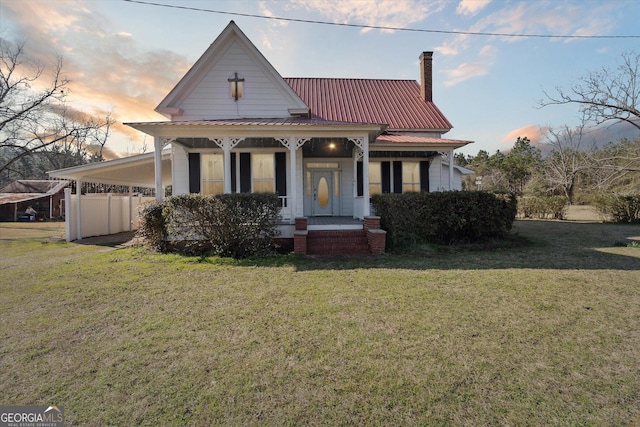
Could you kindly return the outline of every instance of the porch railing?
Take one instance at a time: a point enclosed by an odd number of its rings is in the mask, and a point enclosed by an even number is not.
[[[281,221],[285,222],[289,222],[293,221],[293,210],[288,196],[278,196],[278,205],[280,208]]]

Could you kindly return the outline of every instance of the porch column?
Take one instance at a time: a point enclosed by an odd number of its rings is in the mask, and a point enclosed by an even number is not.
[[[226,195],[232,192],[231,183],[232,179],[231,174],[231,150],[239,143],[245,139],[243,138],[231,138],[227,136],[222,139],[218,138],[211,139],[215,144],[223,150],[223,159],[224,177],[223,190]]]
[[[291,215],[291,222],[294,222],[298,216],[296,211],[297,207],[297,185],[296,168],[297,160],[296,156],[297,150],[296,138],[292,137],[288,139],[289,141],[288,149],[289,147],[290,167],[290,189],[289,202],[291,205],[292,214]]]
[[[291,222],[293,223],[298,215],[298,201],[297,192],[298,188],[297,181],[297,150],[306,142],[310,140],[310,138],[291,137],[287,138],[276,138],[282,145],[289,149],[290,182],[288,194],[288,202],[290,203],[292,215]]]
[[[129,230],[127,231],[132,231],[133,212],[132,201],[132,196],[133,198],[132,191],[132,187],[133,186],[129,185],[127,190],[128,194],[128,216]],[[174,175],[172,174],[172,176],[176,176]]]
[[[450,150],[448,154],[449,158],[449,178],[448,176],[449,182],[449,191],[453,191],[453,180],[454,160],[454,151]]]
[[[155,191],[156,201],[162,202],[164,197],[164,193],[162,185],[162,156],[163,140],[159,137],[154,137],[154,161],[155,183]]]
[[[68,242],[72,241],[71,236],[71,189],[72,188],[68,187],[64,189],[64,198],[65,202],[64,204],[65,210],[64,214],[65,218],[65,233],[66,241]]]
[[[76,219],[77,233],[76,237],[78,241],[82,239],[82,218],[81,199],[82,201],[81,194],[81,188],[83,183],[81,179],[76,179],[76,194],[77,198],[76,211]]]
[[[369,180],[368,172],[369,168],[369,139],[367,134],[367,136],[356,138],[349,138],[349,141],[353,142],[361,151],[362,155],[363,167],[363,203],[362,214],[363,218],[370,215],[370,207]]]
[[[224,189],[223,190],[225,194],[230,194],[232,191],[231,183],[232,179],[231,174],[231,150],[228,144],[224,144],[223,148],[223,152],[224,158],[223,157],[224,181],[223,185]]]
[[[366,137],[362,138],[363,142],[363,196],[364,200],[363,211],[363,217],[366,217],[370,215],[370,204],[369,181],[369,176],[368,172],[369,168],[369,140],[367,135]]]

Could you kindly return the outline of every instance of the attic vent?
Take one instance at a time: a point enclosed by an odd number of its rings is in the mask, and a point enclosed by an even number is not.
[[[229,78],[228,81],[230,83],[231,97],[236,101],[243,96],[243,86],[244,78],[239,77],[236,71],[233,78]]]

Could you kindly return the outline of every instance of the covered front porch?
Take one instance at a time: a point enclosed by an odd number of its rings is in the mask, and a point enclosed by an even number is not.
[[[362,219],[370,214],[369,199],[368,174],[361,172],[368,169],[370,143],[383,129],[383,125],[340,123],[309,119],[262,119],[258,120],[222,120],[187,122],[132,123],[128,125],[153,136],[156,154],[169,144],[172,148],[172,195],[191,193],[214,194],[245,192],[273,192],[279,194],[283,221],[292,225],[296,217],[339,216]],[[157,200],[163,200],[162,182],[157,179],[155,184]],[[158,178],[164,174],[162,162],[155,158],[155,173]]]

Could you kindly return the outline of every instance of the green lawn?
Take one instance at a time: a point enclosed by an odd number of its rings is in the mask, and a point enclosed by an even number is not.
[[[640,241],[640,226],[570,222],[518,221],[513,233],[533,243],[480,250],[426,247],[409,255],[387,255],[376,258],[305,259],[294,256],[244,261],[151,254],[140,248],[115,249],[107,246],[67,243],[49,237],[62,235],[63,228],[37,224],[23,231],[24,225],[0,224],[0,405],[63,405],[68,425],[624,425],[640,424],[640,249],[631,243]]]

